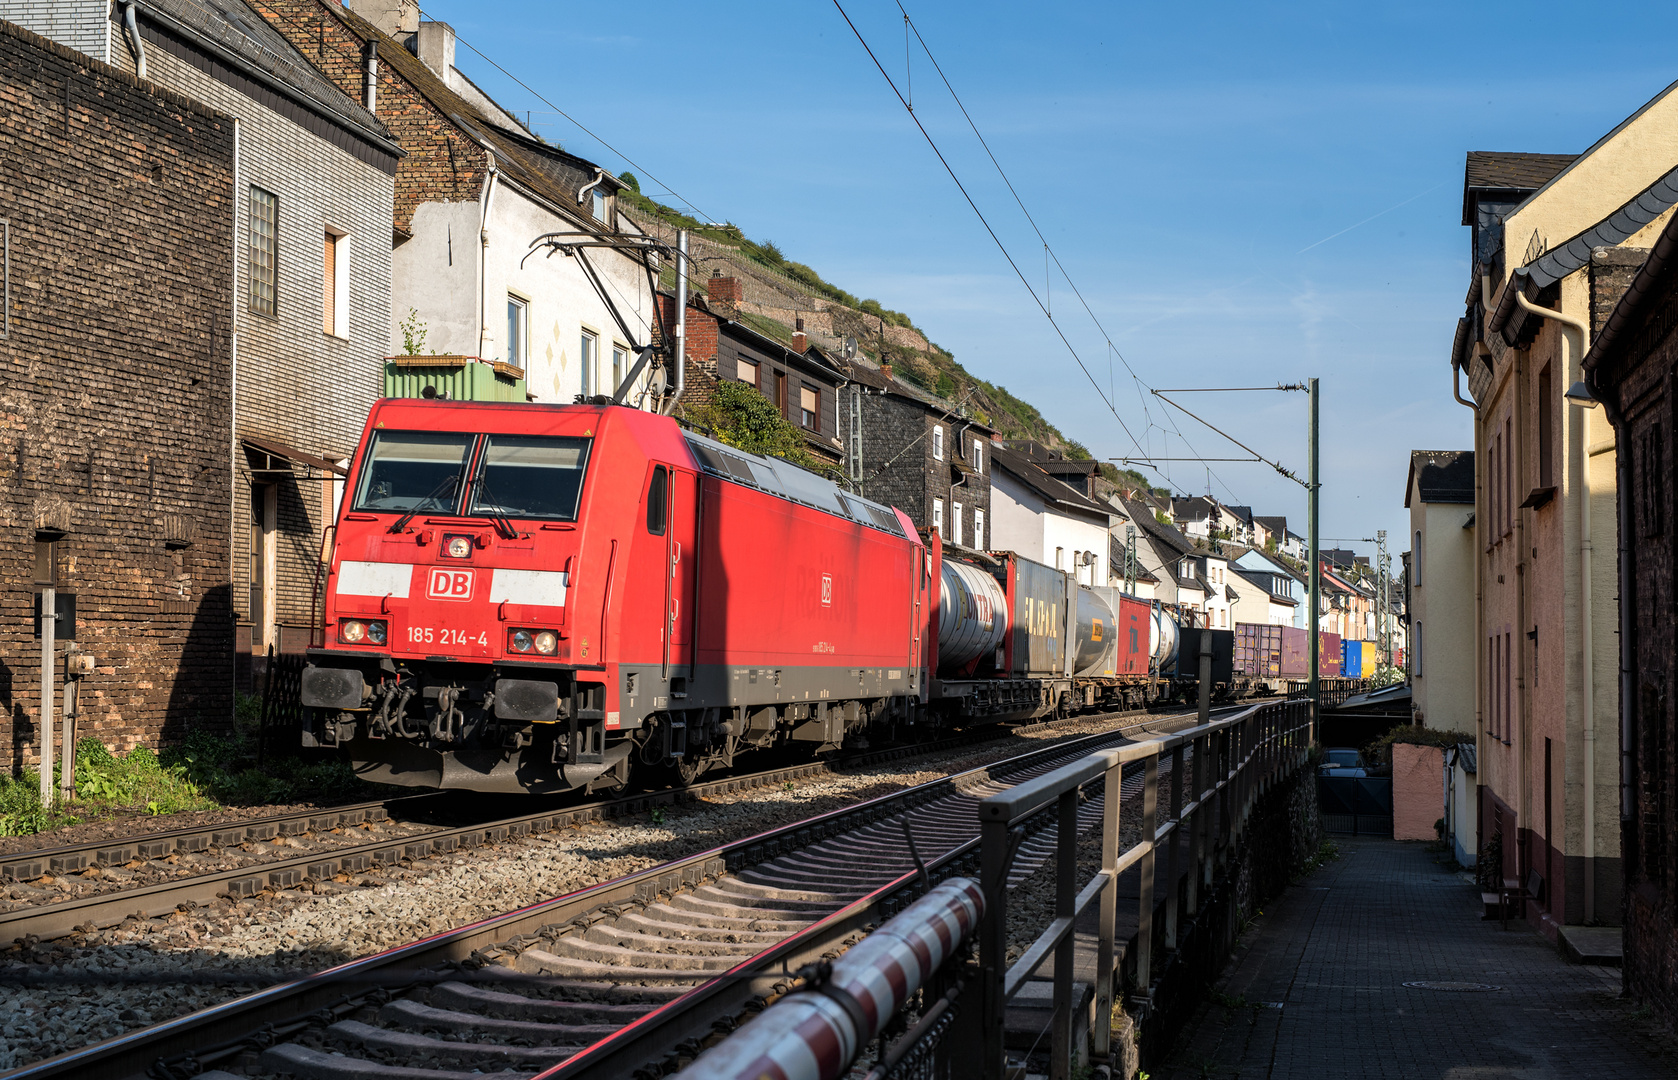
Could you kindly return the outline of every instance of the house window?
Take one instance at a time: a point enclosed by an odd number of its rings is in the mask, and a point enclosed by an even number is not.
[[[1190,578],[1190,564],[1187,558],[1180,561],[1179,576],[1183,578]]]
[[[1413,656],[1412,661],[1413,677],[1422,677],[1423,659],[1422,647],[1423,639],[1423,625],[1421,621],[1417,621],[1414,626],[1413,639]]]
[[[941,536],[943,535],[944,517],[944,501],[941,499],[934,499],[932,507],[932,529]]]
[[[1056,571],[1064,571],[1064,547],[1056,547],[1055,564]]]
[[[944,460],[944,430],[942,426],[934,425],[932,433],[932,443],[933,455],[936,460]]]
[[[323,304],[323,333],[340,338],[349,338],[349,309],[348,286],[350,258],[350,237],[346,234],[327,229],[323,233],[323,273],[322,282]]]
[[[757,363],[740,359],[737,363],[737,378],[742,382],[755,387],[759,386],[759,367]]]
[[[609,207],[609,199],[607,194],[601,186],[597,186],[591,190],[592,201],[591,208],[592,215],[595,219],[604,223],[608,221]]]
[[[800,422],[806,428],[819,431],[820,421],[819,402],[820,398],[819,391],[808,386],[800,386]]]
[[[963,543],[963,504],[959,502],[952,502],[952,534],[953,542],[959,545]]]
[[[1512,494],[1515,488],[1512,425],[1512,418],[1506,418],[1503,445],[1504,456],[1503,469],[1504,488],[1503,499],[1504,518],[1503,523],[1503,533],[1506,537],[1512,531],[1514,518]]]
[[[1413,579],[1412,583],[1414,587],[1420,587],[1422,583],[1423,549],[1423,533],[1418,529],[1415,533],[1413,549]]]
[[[1537,423],[1539,470],[1539,486],[1545,487],[1553,485],[1553,411],[1551,399],[1553,383],[1550,365],[1545,365],[1539,376],[1537,402],[1538,412]]]
[[[972,445],[972,462],[974,470],[983,473],[983,455],[982,442],[976,438]]]
[[[974,512],[973,547],[977,550],[984,550],[984,510],[976,508]]]
[[[625,373],[628,367],[628,351],[626,346],[614,342],[612,353],[612,385],[609,392],[616,394],[623,381]]]
[[[507,325],[506,362],[522,368],[526,359],[528,320],[528,301],[510,294],[507,299]]]
[[[249,212],[249,247],[250,309],[257,314],[273,317],[277,316],[277,248],[278,196],[253,185],[250,189]]]
[[[580,337],[579,356],[581,392],[585,398],[597,394],[596,379],[596,370],[598,351],[598,336],[591,331],[583,330]]]

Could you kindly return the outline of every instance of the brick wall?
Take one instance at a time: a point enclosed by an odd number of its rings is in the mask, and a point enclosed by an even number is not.
[[[1434,840],[1438,837],[1433,824],[1444,815],[1443,772],[1443,748],[1435,746],[1395,743],[1392,747],[1393,837],[1399,840]]]
[[[238,372],[234,435],[276,442],[335,461],[353,453],[372,402],[380,395],[390,322],[391,258],[390,225],[395,183],[391,175],[361,160],[163,48],[147,46],[149,79],[240,120],[237,190],[231,211],[234,227]],[[250,510],[252,485],[274,482],[278,495],[270,542],[273,548],[272,645],[299,649],[314,606],[320,536],[331,510],[318,476],[299,466],[293,475],[254,476],[244,454],[235,452],[237,475],[233,493],[233,603],[243,622],[256,622],[249,603],[251,552]],[[280,202],[277,318],[255,313],[249,301],[249,196],[253,187],[275,194]],[[324,233],[329,229],[349,237],[349,311],[347,339],[324,333]],[[132,57],[119,50],[114,59],[119,67],[132,67]]]
[[[107,16],[110,6],[107,0],[5,0],[2,11],[5,18],[16,25],[85,54],[98,61],[109,62],[115,30]]]
[[[486,165],[486,152],[424,98],[417,88],[389,64],[380,61],[376,103],[378,117],[408,153],[397,165],[393,221],[395,229],[408,232],[414,210],[423,201],[475,201],[480,197]],[[365,41],[358,30],[368,24],[353,25],[341,7],[312,0],[254,0],[252,5],[309,60],[348,95],[362,102],[365,79]],[[401,46],[387,39],[380,41],[381,54]]]
[[[190,725],[225,723],[232,708],[232,625],[229,600],[230,338],[234,124],[227,117],[0,22],[0,217],[10,222],[11,333],[0,341],[0,690],[0,765],[12,769],[35,758],[40,656],[31,621],[35,514],[50,503],[66,508],[72,532],[61,544],[61,588],[78,596],[79,647],[97,657],[97,673],[84,681],[80,732],[120,749],[178,738]],[[170,549],[165,532],[190,533],[191,547]]]
[[[1678,563],[1674,545],[1678,535],[1678,485],[1672,464],[1678,447],[1672,370],[1678,363],[1678,275],[1669,270],[1640,305],[1639,318],[1621,329],[1608,363],[1594,374],[1618,417],[1615,438],[1630,478],[1620,497],[1628,499],[1630,536],[1621,538],[1631,559],[1633,631],[1631,637],[1632,701],[1622,702],[1630,727],[1629,768],[1633,800],[1631,820],[1621,823],[1625,992],[1640,1004],[1651,1006],[1668,1025],[1678,1026],[1678,803],[1678,666],[1674,662],[1674,595],[1678,588]]]

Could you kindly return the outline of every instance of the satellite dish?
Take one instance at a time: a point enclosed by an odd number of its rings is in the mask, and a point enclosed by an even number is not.
[[[664,367],[655,367],[652,371],[649,378],[649,389],[655,397],[663,397],[667,391],[668,382]]]
[[[856,357],[858,350],[858,344],[857,339],[853,336],[848,336],[844,338],[842,345],[842,354],[844,358],[853,359]]]

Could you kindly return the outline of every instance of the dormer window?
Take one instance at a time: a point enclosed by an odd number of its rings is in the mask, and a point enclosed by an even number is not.
[[[603,186],[597,186],[591,192],[591,213],[595,219],[604,223],[607,222],[609,210],[609,197]]]

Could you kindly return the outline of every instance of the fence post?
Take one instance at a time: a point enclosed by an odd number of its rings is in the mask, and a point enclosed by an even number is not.
[[[1145,998],[1150,997],[1153,936],[1155,865],[1155,838],[1157,833],[1158,755],[1156,751],[1143,760],[1144,782],[1141,843],[1147,845],[1139,862],[1139,886],[1137,985],[1140,994]]]
[[[1109,1056],[1114,990],[1116,939],[1117,866],[1120,837],[1120,807],[1122,766],[1115,762],[1107,771],[1104,781],[1102,841],[1102,873],[1107,877],[1101,895],[1097,963],[1097,984],[1095,988],[1096,1022],[1093,1037],[1093,1055],[1100,1060]]]
[[[1183,838],[1182,810],[1184,769],[1183,764],[1184,748],[1180,743],[1172,752],[1169,806],[1167,820],[1173,824],[1167,855],[1167,897],[1164,942],[1168,950],[1176,950],[1181,899],[1181,872],[1179,851]]]
[[[1003,997],[1006,977],[1007,867],[1010,845],[1009,821],[1004,820],[981,821],[981,881],[986,903],[980,930],[980,1002],[983,1055],[982,1074],[985,1080],[1003,1080],[1005,1063],[1003,1041],[1005,1002]]]
[[[1076,940],[1076,934],[1070,931],[1055,949],[1053,975],[1052,1053],[1049,1074],[1050,1080],[1070,1080],[1073,1039],[1072,995]],[[1058,804],[1055,915],[1057,919],[1073,919],[1078,889],[1077,878],[1077,811],[1080,791],[1076,786],[1059,795]]]
[[[1186,907],[1187,912],[1191,917],[1199,913],[1200,880],[1202,872],[1202,835],[1205,819],[1204,806],[1200,805],[1189,813],[1185,820],[1190,845],[1188,864]],[[1206,756],[1207,741],[1204,735],[1191,740],[1189,769],[1191,780],[1192,800],[1198,803],[1202,802],[1205,785],[1203,778],[1206,774],[1204,763]]]

